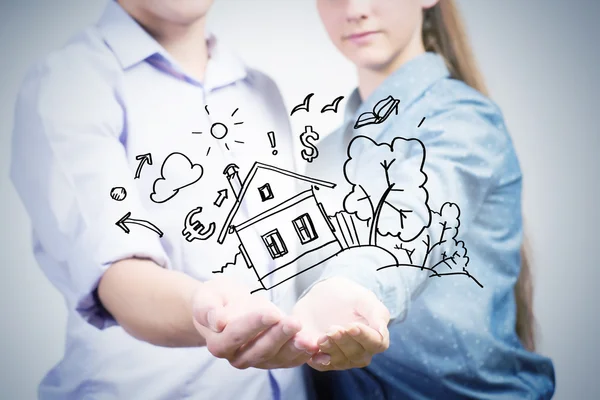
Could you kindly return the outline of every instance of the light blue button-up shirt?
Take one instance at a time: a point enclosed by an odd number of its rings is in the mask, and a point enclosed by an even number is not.
[[[42,380],[38,393],[41,399],[266,399],[270,398],[305,399],[304,383],[299,370],[236,370],[227,361],[214,358],[206,348],[162,348],[131,338],[102,308],[95,293],[100,276],[115,261],[131,257],[150,258],[163,267],[181,271],[202,280],[215,278],[214,272],[233,260],[238,247],[235,239],[217,247],[215,234],[209,240],[188,242],[182,233],[187,213],[200,206],[205,210],[198,217],[207,229],[213,221],[219,229],[236,197],[231,194],[225,199],[218,193],[229,186],[222,170],[233,161],[246,173],[256,160],[291,169],[291,134],[286,111],[278,89],[267,76],[250,69],[211,36],[208,40],[210,56],[204,83],[193,79],[115,2],[110,1],[99,22],[71,40],[64,48],[54,52],[32,68],[25,80],[17,103],[13,143],[12,178],[32,220],[35,256],[47,277],[64,295],[69,311],[65,357]],[[284,309],[296,298],[293,291],[283,285],[269,292],[272,300]],[[160,168],[169,155],[176,152],[184,154],[191,162],[186,168],[180,156],[174,170]],[[127,224],[128,234],[116,223],[127,214],[143,225]],[[199,164],[204,170],[198,183],[187,185],[191,175],[200,170],[190,164]],[[273,155],[267,132],[276,132],[278,156]],[[268,270],[267,257],[255,261],[255,268]],[[151,154],[152,164],[137,156]]]
[[[443,59],[434,53],[425,53],[408,62],[390,76],[363,102],[356,90],[347,101],[345,126],[324,139],[318,146],[321,157],[308,166],[308,173],[340,184],[322,200],[327,210],[343,210],[345,197],[353,188],[346,180],[363,182],[367,185],[382,178],[374,175],[371,182],[363,176],[374,160],[383,162],[380,149],[364,141],[362,147],[352,149],[351,156],[359,159],[348,163],[344,174],[344,162],[349,159],[348,144],[358,135],[367,136],[377,143],[392,143],[395,137],[420,139],[426,155],[423,167],[428,208],[439,213],[443,203],[451,202],[459,205],[460,213],[457,241],[465,242],[460,254],[468,257],[467,270],[484,288],[465,275],[432,276],[431,271],[408,267],[389,268],[377,271],[388,259],[358,254],[350,264],[347,258],[330,260],[320,279],[341,274],[355,280],[373,290],[390,310],[395,322],[391,326],[391,344],[389,350],[375,357],[371,365],[364,370],[329,373],[340,379],[334,393],[340,398],[418,398],[476,398],[481,399],[550,398],[554,391],[555,380],[552,360],[524,349],[515,332],[515,300],[513,288],[520,271],[520,248],[523,234],[521,210],[522,173],[499,107],[463,82],[451,78]],[[426,226],[428,215],[416,206],[423,200],[413,198],[423,192],[416,189],[415,183],[423,182],[418,166],[423,157],[422,147],[413,142],[394,163],[403,163],[403,168],[393,167],[388,178],[399,188],[413,187],[409,198],[396,193],[391,201],[396,207],[414,211]],[[353,129],[361,113],[372,111],[377,102],[389,96],[399,100],[397,116],[394,111],[384,122]],[[379,237],[379,245],[393,253],[401,263],[423,265],[425,253],[417,247],[410,260],[403,248],[411,249],[411,243],[401,243],[395,237]],[[451,262],[439,264],[435,269],[443,273],[462,272],[465,258],[455,265]],[[437,253],[432,251],[424,266],[433,268],[443,255],[441,251],[452,240],[448,237]],[[423,239],[440,237],[435,218],[419,238]],[[397,214],[394,223],[400,225],[400,218]],[[322,272],[313,271],[313,280]]]

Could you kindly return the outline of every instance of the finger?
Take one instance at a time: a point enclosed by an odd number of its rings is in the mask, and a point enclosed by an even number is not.
[[[290,367],[292,367],[299,366],[304,364],[313,357],[314,353],[308,353],[304,351],[290,363]]]
[[[357,310],[366,320],[369,326],[381,333],[382,337],[385,336],[390,318],[390,313],[386,306],[373,294],[372,296],[365,296],[361,302],[357,306]]]
[[[297,348],[293,343],[295,339],[292,339],[283,346],[279,353],[268,362],[262,363],[255,366],[256,368],[267,369],[291,368],[303,365],[313,356],[313,353],[309,353],[302,349]],[[280,355],[285,348],[289,347],[284,355]]]
[[[386,350],[389,346],[389,333],[386,326],[384,329],[384,336],[379,332],[372,328],[363,324],[356,324],[356,330],[351,331],[354,335],[352,337],[368,354],[372,355],[380,353]]]
[[[280,321],[281,316],[270,309],[258,308],[237,316],[226,316],[227,324],[221,333],[213,340],[207,341],[208,350],[216,357],[232,360],[236,352],[241,346],[255,338],[258,334]]]
[[[312,346],[312,349],[308,349],[294,337],[286,342],[279,350],[277,354],[274,356],[275,362],[278,362],[282,365],[296,360],[300,358],[304,359],[308,359],[318,352],[318,348]]]
[[[319,344],[320,352],[324,354],[329,355],[329,360],[331,364],[334,368],[340,368],[349,365],[349,360],[344,353],[339,347],[336,342],[336,339],[340,339],[342,337],[344,329],[338,326],[333,326],[331,331],[327,333],[327,339],[323,342]],[[318,362],[321,357],[319,352],[315,361]]]
[[[311,354],[316,354],[319,350],[318,344],[326,339],[326,335],[322,337],[324,338],[320,338],[318,333],[312,330],[304,328],[294,336],[294,343],[297,348],[300,348]]]
[[[359,364],[364,362],[366,358],[368,358],[369,354],[361,344],[354,337],[360,334],[360,327],[356,324],[343,331],[336,333],[332,338],[339,349],[352,364]]]
[[[331,363],[328,355],[319,353],[307,361],[307,365],[316,370],[322,372],[326,371],[330,371],[334,369]]]
[[[288,354],[288,359],[271,360],[277,356],[284,356],[289,346],[283,346],[301,329],[301,325],[298,320],[291,318],[285,318],[263,332],[251,341],[238,350],[230,361],[232,366],[239,369],[244,369],[258,365],[271,362],[290,361],[297,357],[298,353],[292,355]]]

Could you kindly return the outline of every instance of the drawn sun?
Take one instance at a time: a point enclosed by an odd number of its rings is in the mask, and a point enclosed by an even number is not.
[[[229,132],[229,128],[224,123],[220,122],[214,122],[210,129],[210,133],[213,138],[217,140],[221,140],[225,139]],[[228,142],[224,142],[224,146],[228,151],[230,150]],[[234,117],[239,108],[236,108],[231,115],[232,119]],[[210,113],[207,106],[205,106],[206,115],[210,115]],[[239,140],[234,140],[235,143],[244,144],[244,142]],[[239,125],[243,124],[243,122],[234,122],[233,125]],[[206,155],[210,154],[211,147],[209,145]],[[203,132],[196,131],[191,134],[202,134]]]

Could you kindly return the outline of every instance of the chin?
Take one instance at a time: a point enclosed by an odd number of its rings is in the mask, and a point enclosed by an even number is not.
[[[390,64],[392,60],[391,55],[386,52],[378,51],[374,49],[370,49],[356,52],[348,57],[358,68],[378,71],[387,69]]]
[[[170,21],[180,24],[190,24],[206,16],[213,1],[205,0],[171,0],[161,5],[166,8],[162,13]]]

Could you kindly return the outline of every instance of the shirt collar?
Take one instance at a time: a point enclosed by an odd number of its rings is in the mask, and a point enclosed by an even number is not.
[[[364,112],[372,111],[373,107],[380,101],[391,95],[396,99],[400,100],[398,109],[398,113],[405,109],[424,93],[432,84],[441,79],[449,77],[450,73],[442,56],[432,52],[425,52],[408,61],[400,67],[384,80],[372,94],[363,102],[357,88],[352,92],[346,104],[345,113],[345,122],[355,121],[358,116]]]
[[[211,90],[231,84],[235,82],[249,78],[248,69],[244,62],[230,49],[218,41],[214,35],[210,34],[208,40],[209,59],[207,63],[205,85],[206,90]]]
[[[97,26],[105,41],[115,55],[124,70],[128,69],[150,58],[151,64],[164,70],[179,78],[194,82],[193,78],[186,76],[183,70],[161,45],[140,26],[120,5],[116,0],[111,0],[107,5],[103,14],[98,22]],[[215,36],[209,33],[206,37],[209,55],[206,73],[206,78],[203,86],[208,90],[228,85],[240,80],[246,79],[248,75],[246,65],[231,51],[221,44],[217,44]],[[165,62],[156,62],[157,58]]]
[[[108,3],[97,25],[106,43],[111,49],[124,69],[127,69],[143,61],[149,57],[157,53],[164,53],[164,49],[118,4],[116,0],[111,0]]]

